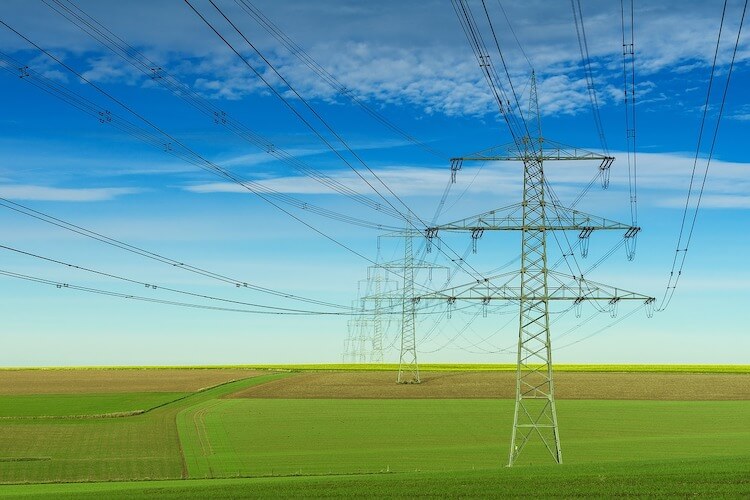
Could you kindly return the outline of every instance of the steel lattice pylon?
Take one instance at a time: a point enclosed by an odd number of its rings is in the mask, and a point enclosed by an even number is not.
[[[380,297],[383,279],[378,272],[373,277],[375,298],[373,302],[372,323],[372,348],[370,358],[370,362],[375,363],[383,363],[384,359],[383,346],[383,334],[381,312],[382,301]]]
[[[415,323],[416,303],[414,296],[414,271],[413,240],[411,232],[406,231],[404,235],[404,265],[402,270],[404,279],[402,309],[401,342],[397,383],[420,383],[419,369],[417,360]]]
[[[378,237],[378,249],[382,238],[397,238],[404,241],[404,258],[399,260],[375,264],[368,269],[368,282],[373,285],[370,289],[370,293],[360,298],[363,303],[371,304],[374,316],[385,309],[390,310],[397,304],[401,304],[401,320],[398,383],[421,383],[417,357],[416,324],[417,306],[420,300],[418,296],[425,292],[424,284],[418,282],[417,274],[423,271],[427,273],[427,283],[432,283],[434,271],[445,271],[446,280],[443,286],[447,285],[450,272],[448,267],[428,262],[420,258],[415,260],[413,245],[414,238],[424,238],[424,232],[410,228],[408,224],[406,229],[383,234]],[[384,336],[382,330],[382,322],[378,321],[373,326],[373,362],[378,362],[374,357],[377,351],[376,344],[380,344],[380,362],[382,362],[382,341]],[[390,286],[396,282],[388,278],[389,272],[400,278],[404,288],[395,290]],[[425,252],[427,248],[422,248],[418,253]],[[385,273],[381,278],[380,273]]]
[[[548,270],[546,236],[549,231],[578,231],[582,247],[594,230],[624,230],[626,239],[635,237],[640,228],[584,213],[548,201],[543,162],[554,160],[598,160],[603,177],[612,163],[613,157],[563,145],[543,138],[539,116],[535,77],[532,72],[530,91],[530,116],[536,126],[536,138],[528,133],[511,144],[492,148],[469,156],[451,159],[452,176],[467,161],[515,161],[523,163],[523,203],[508,206],[450,223],[427,228],[424,235],[428,240],[438,236],[439,231],[461,231],[471,233],[474,243],[486,231],[522,231],[521,267],[519,271],[473,281],[467,284],[415,297],[416,300],[442,299],[451,304],[459,300],[477,300],[487,305],[492,300],[514,300],[520,303],[515,408],[508,466],[512,466],[522,451],[532,442],[541,444],[557,463],[562,462],[554,389],[550,334],[549,301],[566,300],[579,304],[585,301],[607,301],[613,309],[622,300],[636,300],[652,305],[655,298],[586,280],[583,276],[571,276]],[[520,278],[520,286],[511,284]]]

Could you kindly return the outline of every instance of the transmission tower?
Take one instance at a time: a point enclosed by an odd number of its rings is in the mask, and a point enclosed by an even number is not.
[[[398,288],[399,282],[388,278],[388,272],[389,264],[368,266],[367,278],[358,283],[358,310],[362,312],[362,316],[350,321],[350,323],[356,321],[361,333],[364,345],[362,351],[369,347],[369,352],[363,361],[368,361],[372,363],[384,363],[384,340],[385,330],[390,323],[384,326],[383,316],[387,313],[391,315],[394,305],[402,303]]]
[[[372,337],[370,362],[375,363],[383,363],[384,359],[383,346],[383,333],[381,313],[382,304],[379,298],[382,291],[382,276],[377,272],[373,277],[373,290],[375,297],[372,310]]]
[[[357,316],[347,321],[347,336],[344,342],[344,351],[342,357],[342,363],[362,363],[366,362],[370,354],[368,347],[368,320],[362,316]],[[363,306],[361,300],[357,300],[352,302],[352,309],[357,310]]]
[[[475,242],[485,231],[521,231],[521,270],[413,298],[412,302],[424,299],[445,299],[449,305],[459,300],[478,300],[487,305],[492,300],[514,300],[520,303],[515,408],[508,466],[512,466],[520,454],[530,443],[541,444],[557,463],[563,463],[555,401],[550,334],[549,301],[569,300],[579,304],[585,301],[606,302],[613,310],[621,300],[637,300],[652,305],[654,298],[586,280],[583,276],[572,276],[548,270],[546,236],[551,231],[578,231],[580,240],[587,240],[595,230],[623,230],[625,238],[634,238],[640,228],[584,213],[559,205],[545,183],[544,161],[594,160],[600,162],[599,169],[608,169],[614,158],[546,140],[541,133],[535,77],[531,77],[530,96],[533,122],[537,137],[527,135],[508,145],[495,147],[469,156],[451,159],[452,166],[474,161],[511,161],[523,163],[523,197],[520,203],[450,223],[427,228],[424,235],[429,239],[437,236],[440,231],[468,231]]]
[[[407,230],[404,236],[404,265],[402,269],[403,275],[403,289],[401,335],[401,342],[397,383],[421,383],[417,359],[415,321],[416,311],[416,300],[414,296],[414,270],[413,235]]]
[[[368,270],[368,276],[376,276],[380,272],[384,272],[385,276],[381,281],[384,286],[381,292],[363,296],[361,301],[380,305],[377,309],[382,310],[387,303],[387,308],[392,308],[396,303],[401,305],[401,324],[399,358],[399,369],[397,377],[397,383],[421,383],[417,358],[416,321],[417,307],[419,301],[417,287],[422,287],[417,282],[417,272],[422,271],[427,271],[427,282],[432,283],[434,271],[445,271],[446,278],[442,286],[447,286],[450,271],[448,267],[425,261],[421,258],[415,258],[413,240],[417,238],[423,239],[425,235],[421,231],[413,229],[407,229],[400,231],[394,231],[381,235],[378,239],[378,249],[380,245],[380,238],[396,238],[404,241],[404,258],[371,266]],[[391,288],[392,280],[388,279],[389,271],[401,278],[402,286],[401,290]]]

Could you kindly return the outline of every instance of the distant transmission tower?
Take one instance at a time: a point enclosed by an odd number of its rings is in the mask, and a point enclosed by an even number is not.
[[[372,277],[373,287],[373,292],[375,297],[372,308],[372,334],[370,362],[375,363],[383,363],[384,359],[383,346],[383,329],[381,313],[382,307],[382,300],[379,298],[382,291],[383,279],[381,273],[377,273]]]
[[[384,340],[385,330],[390,321],[385,322],[383,317],[385,313],[392,314],[393,304],[401,304],[398,287],[399,282],[389,279],[387,270],[390,264],[369,266],[366,280],[360,280],[358,288],[358,308],[364,315],[349,322],[355,321],[360,329],[363,348],[363,353],[366,347],[370,349],[364,360],[373,363],[384,363]]]
[[[417,359],[415,319],[416,313],[416,299],[414,295],[414,267],[413,244],[413,235],[407,230],[404,237],[404,265],[402,269],[403,277],[403,290],[401,336],[401,344],[399,362],[399,367],[397,383],[421,383]]]
[[[368,320],[362,316],[356,316],[347,322],[347,336],[344,342],[344,351],[342,355],[342,363],[362,363],[366,362],[370,354],[368,347]],[[352,303],[352,310],[359,310],[362,306],[362,302],[358,300]]]
[[[508,466],[513,465],[522,451],[532,442],[542,445],[557,463],[562,463],[562,456],[554,392],[549,313],[549,301],[566,300],[579,304],[585,301],[605,302],[613,311],[621,300],[638,300],[652,305],[654,298],[589,281],[582,276],[565,275],[548,269],[546,236],[551,231],[578,231],[580,242],[584,244],[594,230],[624,230],[624,238],[633,238],[641,229],[560,206],[546,183],[543,165],[544,161],[597,160],[602,170],[608,169],[614,158],[545,140],[542,136],[535,79],[533,75],[530,88],[531,119],[536,126],[536,137],[525,136],[508,145],[496,147],[465,157],[451,159],[452,168],[471,161],[517,161],[523,163],[523,201],[519,203],[450,223],[427,228],[424,234],[429,240],[441,231],[468,231],[475,241],[486,231],[520,231],[522,236],[521,249],[521,270],[416,297],[411,303],[423,299],[445,299],[451,305],[457,300],[476,300],[486,304],[493,300],[512,300],[520,302],[515,409]]]
[[[382,281],[384,287],[381,292],[364,296],[362,300],[371,304],[383,304],[387,303],[389,308],[394,306],[394,302],[401,304],[401,324],[399,358],[399,369],[397,377],[397,383],[421,383],[417,355],[416,324],[417,305],[420,300],[416,288],[422,286],[416,284],[417,272],[424,270],[428,272],[427,281],[431,283],[436,270],[445,272],[446,280],[442,286],[446,286],[450,273],[449,268],[420,259],[415,259],[413,241],[415,237],[424,238],[423,232],[412,229],[406,229],[402,231],[394,231],[381,235],[378,240],[378,248],[380,244],[380,238],[395,238],[402,239],[404,243],[404,258],[370,267],[367,274],[385,272],[386,276],[390,272],[402,279],[402,290],[395,290],[389,285],[393,282],[386,277]]]

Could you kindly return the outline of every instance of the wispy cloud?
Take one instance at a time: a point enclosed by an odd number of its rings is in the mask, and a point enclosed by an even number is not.
[[[679,208],[684,206],[694,159],[689,155],[681,153],[639,153],[638,158],[638,184],[641,202],[653,206],[668,208]],[[488,164],[483,167],[465,166],[459,174],[453,193],[465,193],[477,197],[490,195],[498,205],[518,202],[521,186],[520,170],[505,164]],[[746,209],[750,207],[750,164],[712,160],[702,204],[703,208]],[[410,196],[433,196],[444,189],[449,178],[449,171],[444,168],[430,168],[401,165],[382,167],[374,171],[396,194]],[[549,178],[560,195],[575,196],[592,177],[595,171],[590,163],[553,170],[548,162]],[[257,181],[260,186],[287,194],[306,195],[337,194],[308,177],[286,175]],[[184,185],[183,190],[196,193],[247,193],[247,189],[232,183],[217,182]],[[352,171],[327,171],[327,175],[362,194],[374,194]],[[628,189],[628,176],[624,153],[613,152],[621,160],[612,167],[611,183],[613,191]],[[706,160],[698,158],[695,189],[700,183]]]
[[[139,193],[143,191],[142,189],[132,188],[63,188],[29,185],[0,185],[0,196],[10,199],[21,200],[46,201],[83,202],[105,201],[113,199],[120,196]]]
[[[373,102],[414,105],[428,114],[441,113],[450,116],[473,116],[496,113],[494,103],[449,3],[437,1],[424,1],[406,5],[395,0],[344,8],[338,1],[326,0],[313,4],[295,0],[258,6],[354,94]],[[87,5],[86,9],[132,45],[143,49],[154,59],[208,97],[232,100],[267,91],[254,75],[185,6],[157,2],[138,6],[142,14],[135,19],[127,4]],[[504,2],[505,8],[539,76],[543,113],[575,113],[586,110],[589,104],[570,7],[564,2],[531,1]],[[721,10],[713,3],[671,0],[637,6],[637,61],[639,74],[647,77],[663,71],[685,74],[710,67]],[[65,23],[52,10],[32,10],[22,2],[10,3],[0,13],[17,23],[18,27],[54,50],[85,54],[86,76],[96,81],[116,80],[136,85],[149,85],[148,77],[135,77],[126,65]],[[620,7],[602,2],[584,6],[586,29],[596,85],[603,105],[621,101],[621,41],[619,31]],[[306,97],[337,101],[342,97],[311,72],[307,66],[287,52],[230,1],[223,7],[264,53]],[[497,6],[489,7],[513,78],[522,88],[529,71]],[[732,38],[726,37],[719,54],[720,68],[727,66]],[[738,61],[750,59],[750,43],[746,38],[740,45]],[[736,32],[738,21],[731,11],[725,22],[726,33]],[[264,76],[279,83],[263,65],[248,55]],[[12,49],[24,46],[6,35],[0,41]]]

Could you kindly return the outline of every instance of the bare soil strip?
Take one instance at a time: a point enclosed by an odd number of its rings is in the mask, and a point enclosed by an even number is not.
[[[192,392],[230,381],[270,373],[266,371],[243,369],[173,369],[65,369],[43,370],[34,369],[0,370],[0,395],[41,394],[125,393],[134,392]]]
[[[422,374],[422,384],[395,384],[396,373],[390,372],[341,372],[303,373],[246,389],[230,396],[236,398],[323,399],[344,399],[441,398],[448,399],[515,398],[515,373],[509,372],[426,372]],[[750,375],[741,374],[659,373],[581,373],[559,372],[555,374],[556,398],[569,399],[664,400],[750,400]]]

